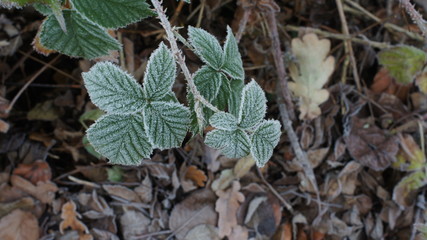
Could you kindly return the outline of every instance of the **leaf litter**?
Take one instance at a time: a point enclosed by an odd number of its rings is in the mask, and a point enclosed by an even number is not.
[[[284,31],[280,32],[283,48],[290,45],[283,55],[292,79],[290,85],[300,118],[293,122],[297,135],[316,176],[324,212],[318,212],[314,189],[289,144],[290,139],[283,133],[269,161],[258,171],[251,160],[227,158],[203,144],[196,138],[184,140],[185,147],[167,151],[156,151],[138,167],[112,166],[86,152],[87,143],[83,143],[84,129],[103,114],[88,101],[87,92],[78,85],[80,72],[88,70],[91,63],[63,58],[54,66],[62,71],[50,70],[34,83],[69,85],[66,89],[58,87],[44,88],[31,85],[27,91],[29,101],[19,101],[11,114],[3,114],[3,106],[39,65],[36,60],[45,61],[37,55],[24,55],[24,46],[29,44],[30,21],[23,15],[6,13],[0,17],[0,32],[10,44],[2,48],[2,54],[13,55],[0,61],[0,71],[5,80],[1,85],[1,118],[6,124],[0,137],[0,170],[0,239],[220,239],[223,235],[230,239],[389,239],[422,239],[426,237],[425,188],[427,183],[425,159],[426,113],[427,109],[425,55],[412,25],[402,19],[403,13],[397,4],[389,11],[365,0],[357,4],[351,0],[343,1],[362,84],[365,88],[360,92],[355,88],[352,71],[346,64],[347,53],[341,41],[349,38],[335,33],[341,32],[339,19],[325,16],[337,14],[334,1],[245,1],[229,2],[219,5],[217,1],[208,0],[205,7],[213,7],[213,11],[204,11],[201,26],[219,39],[226,39],[226,22],[232,22],[232,33],[242,32],[238,46],[243,58],[246,80],[254,78],[267,93],[268,105],[267,118],[279,119],[275,97],[276,75],[270,55],[271,46],[264,15],[279,9],[276,15]],[[144,46],[134,40],[134,66],[143,65],[159,43],[144,38]],[[367,10],[382,20],[388,19],[393,26],[408,30],[399,33],[385,29],[367,28],[375,22],[365,15]],[[192,73],[203,64],[183,46]],[[143,24],[134,24],[138,33],[156,35],[156,29]],[[186,98],[179,75],[173,88],[180,100]],[[126,39],[140,38],[135,33],[119,30]],[[241,69],[230,69],[228,74],[241,78]],[[202,60],[213,67],[220,65],[205,56]],[[187,22],[185,14],[178,14],[176,20]],[[366,29],[362,38],[353,29]],[[81,115],[94,109],[96,114],[88,117]],[[296,16],[303,17],[311,22],[298,22]],[[221,48],[222,43],[211,42],[213,48]],[[193,11],[184,5],[182,11],[189,14]],[[385,42],[392,48],[376,48]],[[166,1],[169,9],[175,10],[175,6]],[[293,211],[286,209],[285,203],[292,205]],[[235,15],[229,15],[230,9],[236,9]],[[187,21],[195,26],[194,18]],[[18,35],[9,35],[11,29]]]

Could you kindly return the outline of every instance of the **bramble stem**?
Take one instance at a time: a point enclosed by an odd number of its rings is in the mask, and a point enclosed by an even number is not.
[[[180,66],[183,73],[187,81],[188,86],[189,90],[194,96],[195,100],[198,101],[211,110],[215,112],[219,112],[220,110],[214,106],[201,95],[196,86],[194,82],[193,77],[185,63],[185,59],[182,53],[179,49],[170,23],[167,18],[163,8],[162,9],[161,3],[157,0],[151,0],[152,4],[153,4],[156,11],[161,24],[165,31],[169,42],[171,47],[172,52],[176,58],[177,62]]]

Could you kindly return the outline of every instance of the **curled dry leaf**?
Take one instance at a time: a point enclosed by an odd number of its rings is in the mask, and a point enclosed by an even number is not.
[[[200,225],[199,225],[190,230],[186,236],[185,236],[184,240],[195,240],[193,239],[202,240],[220,240],[220,238],[218,235],[218,230],[215,226],[207,224],[202,224]]]
[[[103,185],[104,190],[106,190],[110,195],[114,196],[119,197],[128,201],[133,202],[140,202],[140,200],[138,196],[135,192],[128,188],[120,185]]]
[[[225,191],[219,189],[216,193],[219,197],[216,202],[215,209],[219,214],[218,226],[219,228],[219,236],[222,238],[226,236],[230,236],[234,228],[238,226],[237,219],[237,211],[240,205],[245,199],[244,195],[240,191],[239,193],[240,187],[240,183],[237,181],[233,181],[231,188]]]
[[[123,235],[124,239],[136,239],[139,235],[146,234],[148,231],[148,227],[151,221],[150,219],[140,212],[125,209],[125,214],[120,217],[120,222],[123,230]]]
[[[304,36],[302,39],[296,38],[292,40],[292,52],[298,62],[290,65],[290,75],[294,82],[289,82],[289,87],[294,94],[299,100],[300,119],[313,119],[319,116],[321,112],[319,105],[326,101],[329,97],[329,93],[326,89],[322,89],[327,82],[334,70],[335,61],[333,57],[328,55],[331,43],[326,39],[319,40],[316,34],[311,33]]]
[[[195,166],[188,166],[185,176],[185,178],[190,180],[195,183],[198,187],[204,187],[207,180],[207,177],[203,171],[199,169]]]
[[[172,231],[174,231],[175,235],[178,240],[184,239],[188,232],[196,226],[201,224],[205,224],[216,225],[218,217],[214,209],[215,200],[216,198],[214,193],[208,189],[204,188],[205,189],[197,190],[192,193],[180,203],[176,204],[171,213],[169,221],[169,226]]]
[[[34,162],[29,164],[19,164],[17,168],[14,169],[13,174],[21,176],[29,180],[34,184],[36,184],[39,182],[46,182],[50,180],[52,176],[52,173],[49,165],[46,161],[38,160]]]
[[[348,136],[344,137],[349,152],[353,158],[363,165],[371,168],[376,171],[380,171],[383,170],[396,160],[396,155],[399,148],[399,139],[395,136],[387,136],[387,132],[370,123],[368,120],[360,119],[356,117],[352,117],[352,123],[351,130]]]
[[[16,175],[12,175],[11,177],[11,181],[12,185],[29,194],[39,200],[43,203],[51,204],[55,196],[55,194],[58,190],[58,187],[53,183],[49,181],[47,182],[38,182],[37,186],[32,184],[32,183],[21,177]]]
[[[77,219],[81,217],[79,213],[76,212],[76,207],[75,203],[71,200],[70,201],[66,203],[62,206],[62,210],[61,217],[63,220],[60,224],[59,229],[62,234],[63,234],[66,229],[69,228],[78,231],[79,235],[82,236],[87,235],[88,231],[89,232],[87,227],[84,223]]]
[[[415,141],[411,135],[401,136],[400,146],[401,146],[397,155],[397,160],[392,163],[392,167],[401,171],[411,171],[418,170],[424,167],[426,160],[425,156],[423,152]]]
[[[153,190],[152,182],[149,176],[147,175],[139,186],[134,189],[135,192],[139,197],[143,203],[149,203],[152,201],[153,197],[152,189]]]
[[[0,239],[5,240],[39,240],[39,230],[37,218],[31,213],[27,212],[17,209],[12,212],[8,215],[0,219]]]

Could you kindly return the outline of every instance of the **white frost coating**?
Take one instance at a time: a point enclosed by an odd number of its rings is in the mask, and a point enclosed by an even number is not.
[[[168,102],[152,102],[144,108],[143,112],[146,129],[146,133],[148,136],[150,141],[156,148],[163,149],[167,149],[181,146],[183,140],[187,133],[190,120],[189,118],[190,112],[188,108],[178,103]]]
[[[278,144],[280,137],[281,133],[280,129],[281,127],[280,123],[276,120],[264,120],[258,127],[254,132],[251,137],[252,146],[251,147],[251,153],[254,158],[256,163],[258,167],[263,167],[267,162],[270,158],[272,156],[274,147]]]
[[[223,52],[221,47],[217,39],[211,34],[204,30],[200,28],[189,27],[188,33],[190,38],[189,39],[191,44],[195,49],[196,54],[207,64],[211,67],[217,70],[220,70],[223,64],[224,60]]]
[[[144,99],[142,88],[132,76],[128,74],[112,63],[106,62],[98,63],[88,72],[82,74],[86,88],[93,103],[103,110],[109,113],[121,114],[134,113],[141,110],[144,106],[146,102]]]
[[[107,114],[96,121],[87,131],[87,135],[88,139],[97,152],[98,152],[109,159],[110,163],[126,165],[138,165],[143,158],[148,158],[152,152],[152,145],[148,142],[148,138],[145,133],[144,124],[141,115],[137,114],[129,115],[125,115]]]
[[[193,78],[195,84],[201,95],[207,99],[209,101],[213,101],[216,97],[217,96],[221,86],[222,81],[224,77],[221,73],[210,67],[205,65],[195,73]],[[227,81],[227,79],[223,80]]]
[[[265,115],[266,111],[266,98],[264,93],[260,86],[255,82],[257,81],[253,80],[243,88],[241,103],[238,118],[239,127],[246,129],[254,127],[261,122]]]
[[[233,158],[240,158],[248,155],[250,151],[250,140],[247,134],[243,131],[239,129],[233,131],[229,131],[216,129],[206,134],[205,143],[209,146],[215,149],[221,150],[221,151],[226,157]]]
[[[211,117],[209,121],[212,126],[217,129],[232,131],[233,131],[237,129],[237,120],[235,116],[229,113],[223,112],[219,112],[217,113],[216,113]]]
[[[145,95],[149,100],[156,101],[161,100],[165,95],[171,91],[174,82],[176,77],[176,64],[172,54],[165,44],[161,43],[159,47],[153,52],[149,59],[144,77],[144,91]]]
[[[227,28],[227,35],[226,40],[224,46],[224,63],[221,69],[223,71],[230,75],[232,78],[237,79],[244,79],[244,72],[243,65],[240,53],[238,49],[237,41],[236,40],[230,27],[228,25]]]

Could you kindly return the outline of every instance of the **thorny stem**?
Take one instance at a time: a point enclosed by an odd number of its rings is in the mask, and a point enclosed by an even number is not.
[[[194,96],[195,100],[200,102],[211,110],[215,112],[219,112],[220,110],[214,106],[201,95],[196,86],[194,82],[193,77],[185,63],[185,59],[182,54],[178,47],[171,25],[168,20],[159,0],[150,0],[154,6],[161,24],[166,32],[167,38],[170,44],[172,52],[176,58],[177,61],[180,66],[183,73],[187,81],[188,86],[189,90]]]
[[[403,6],[406,11],[410,16],[414,23],[418,26],[421,31],[423,36],[426,38],[427,38],[427,23],[423,18],[419,12],[413,7],[415,6],[411,4],[410,0],[400,0],[401,5]]]

